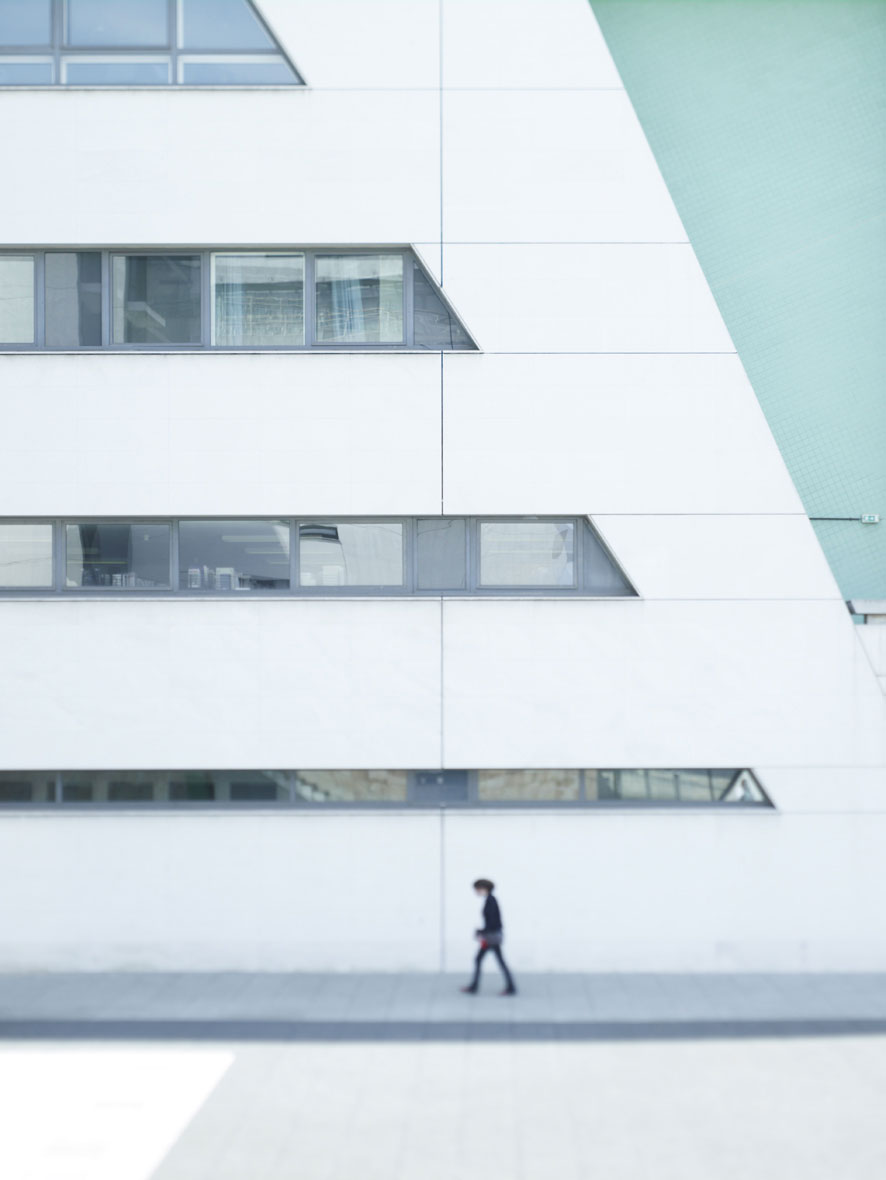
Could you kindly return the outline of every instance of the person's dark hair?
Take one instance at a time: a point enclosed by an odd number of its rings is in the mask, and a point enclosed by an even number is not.
[[[484,878],[481,878],[474,881],[473,886],[476,889],[483,889],[487,890],[491,893],[494,889],[494,885],[492,881]]]

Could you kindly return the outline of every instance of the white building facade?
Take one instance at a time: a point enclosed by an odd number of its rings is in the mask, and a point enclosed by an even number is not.
[[[256,10],[225,0],[216,42],[201,30],[201,0],[161,0],[158,31],[107,25],[75,0],[47,0],[47,31],[19,29],[0,3],[0,99],[12,170],[2,191],[0,457],[0,966],[9,969],[452,969],[469,960],[477,875],[498,882],[514,970],[886,969],[880,897],[885,884],[886,702],[585,0],[263,0]]]

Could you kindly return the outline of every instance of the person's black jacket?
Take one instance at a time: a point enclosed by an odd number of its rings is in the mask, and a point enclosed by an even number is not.
[[[501,932],[503,928],[500,910],[497,901],[493,895],[489,894],[484,904],[483,911],[483,918],[484,924],[482,929],[477,934],[497,933]]]

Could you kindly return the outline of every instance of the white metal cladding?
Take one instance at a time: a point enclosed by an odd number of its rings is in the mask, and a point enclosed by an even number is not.
[[[7,897],[25,898],[0,914],[4,961],[14,965],[437,968],[461,951],[474,900],[460,884],[488,872],[507,892],[515,964],[558,969],[886,968],[876,900],[883,892],[884,701],[585,0],[266,0],[261,9],[311,85],[279,91],[6,92],[5,136],[16,179],[0,195],[6,249],[42,244],[178,246],[270,242],[411,244],[486,351],[479,355],[3,356],[0,495],[4,516],[459,515],[553,513],[586,505],[641,590],[643,601],[470,600],[2,602],[0,606],[0,762],[4,767],[275,766],[754,766],[778,809],[738,814],[514,814],[30,817],[0,824]],[[549,920],[569,883],[562,927]],[[445,899],[444,956],[434,918]],[[170,850],[192,876],[168,874]]]

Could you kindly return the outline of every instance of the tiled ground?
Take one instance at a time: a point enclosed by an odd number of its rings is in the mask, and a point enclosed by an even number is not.
[[[516,1000],[498,998],[498,981],[490,974],[485,995],[460,996],[455,976],[105,975],[0,977],[0,1111],[0,1175],[6,1180],[652,1180],[879,1180],[886,1175],[886,979],[882,976],[526,976]]]

